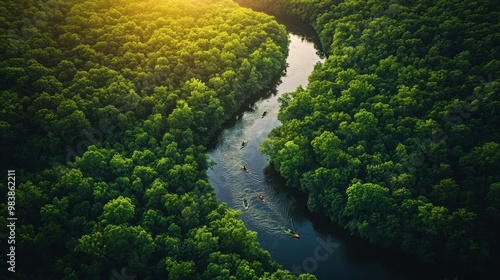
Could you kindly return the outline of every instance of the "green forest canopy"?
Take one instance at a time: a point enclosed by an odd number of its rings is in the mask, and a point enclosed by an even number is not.
[[[354,234],[385,247],[395,246],[425,262],[440,263],[483,269],[485,263],[494,264],[499,262],[500,206],[500,99],[500,10],[497,1],[402,1],[256,0],[242,0],[237,2],[280,14],[291,15],[310,23],[318,33],[328,60],[317,66],[310,77],[307,89],[300,88],[282,97],[279,118],[282,123],[261,146],[261,151],[270,156],[271,163],[292,187],[297,187],[308,194],[308,207],[316,212],[322,213]]]
[[[235,211],[218,204],[206,174],[208,164],[204,146],[243,102],[269,85],[284,69],[288,43],[285,29],[269,16],[240,7],[228,0],[195,1],[179,0],[131,0],[105,1],[95,0],[43,1],[26,0],[0,2],[0,102],[2,106],[0,118],[2,170],[17,169],[16,207],[17,226],[16,253],[19,258],[15,276],[19,279],[106,279],[125,268],[127,275],[140,275],[140,279],[296,279],[290,272],[281,269],[257,243],[255,233],[247,230]],[[310,275],[302,275],[298,279],[315,279]],[[5,228],[6,220],[3,214],[0,223]],[[0,259],[5,265],[7,257],[2,253]],[[6,213],[6,202],[0,208]]]

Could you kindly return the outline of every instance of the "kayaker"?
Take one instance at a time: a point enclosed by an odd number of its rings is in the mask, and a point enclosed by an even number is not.
[[[258,195],[259,199],[262,199],[260,200],[264,201],[264,196],[260,194]]]
[[[244,164],[242,167],[245,172],[248,172],[248,170]]]

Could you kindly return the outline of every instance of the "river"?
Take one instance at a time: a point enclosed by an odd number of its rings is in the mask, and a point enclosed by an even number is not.
[[[267,156],[259,154],[258,148],[271,130],[281,124],[277,119],[279,108],[278,99],[283,93],[293,91],[300,85],[307,87],[308,77],[317,62],[323,61],[313,43],[302,36],[289,33],[290,42],[287,71],[275,88],[265,96],[253,101],[229,123],[217,139],[213,149],[208,152],[209,158],[217,164],[208,171],[209,179],[220,202],[225,202],[229,207],[243,211],[241,218],[249,229],[257,232],[260,245],[270,252],[272,258],[293,273],[313,273],[319,280],[342,279],[445,279],[435,274],[425,275],[419,265],[412,265],[413,261],[397,252],[388,251],[369,244],[365,241],[351,236],[342,229],[332,224],[325,218],[309,212],[303,194],[287,187],[277,174],[268,165]],[[284,234],[283,230],[294,227],[301,237],[297,239]],[[242,208],[242,198],[247,198],[250,204],[248,211]],[[258,199],[258,194],[264,195],[267,204]],[[239,166],[245,165],[250,173],[245,173]],[[241,149],[241,142],[248,139],[248,144]],[[266,116],[262,117],[264,111],[268,112]]]

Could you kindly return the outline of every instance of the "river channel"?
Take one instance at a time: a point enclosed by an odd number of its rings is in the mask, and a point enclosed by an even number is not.
[[[274,260],[293,273],[313,273],[319,280],[342,279],[446,279],[429,272],[425,273],[420,265],[412,265],[412,261],[399,253],[385,250],[369,244],[365,241],[351,236],[342,229],[330,223],[326,218],[308,211],[304,195],[287,187],[277,174],[268,165],[267,156],[259,153],[259,146],[271,130],[280,124],[277,118],[279,107],[278,98],[284,93],[294,91],[298,86],[307,87],[308,78],[316,63],[323,61],[313,43],[304,37],[290,32],[289,37],[290,42],[287,71],[274,89],[263,97],[250,103],[247,109],[238,114],[222,132],[217,139],[213,149],[208,153],[210,159],[216,163],[208,172],[210,182],[214,188],[219,201],[225,202],[230,208],[242,210],[241,218],[249,229],[258,233],[258,240],[263,248],[269,251]],[[296,239],[285,234],[283,230],[294,227],[302,238]],[[243,209],[242,204],[243,197],[250,201],[248,210]],[[266,204],[257,197],[261,193],[265,198]],[[248,143],[243,149],[240,144],[247,139]],[[243,171],[241,165],[248,167],[249,173]],[[266,110],[267,115],[261,117]]]

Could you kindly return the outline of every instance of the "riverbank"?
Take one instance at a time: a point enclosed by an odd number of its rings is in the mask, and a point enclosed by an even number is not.
[[[498,10],[492,0],[468,6],[458,0],[450,4],[438,3],[430,9],[427,2],[420,1],[395,4],[345,1],[337,5],[336,1],[307,2],[303,1],[243,1],[270,5],[265,8],[308,19],[316,28],[326,52],[336,55],[310,76],[311,85],[306,91],[296,91],[281,110],[280,116],[283,126],[276,130],[264,147],[273,165],[287,181],[288,186],[296,187],[307,193],[309,210],[325,214],[352,234],[384,247],[396,247],[424,263],[433,263],[437,271],[449,269],[459,274],[476,273],[484,278],[497,274],[495,264],[499,261],[497,236],[499,229],[496,196],[499,177],[493,166],[499,166],[500,159],[493,150],[498,150],[498,118],[492,118],[498,109],[495,95],[498,85],[498,50],[486,47],[494,43],[493,32],[482,27],[497,24]],[[495,131],[485,137],[479,137],[480,131]],[[455,115],[459,109],[467,114]]]
[[[216,147],[208,153],[210,159],[217,163],[208,172],[210,183],[214,188],[219,201],[227,203],[229,207],[242,211],[240,218],[245,222],[246,227],[258,233],[257,239],[263,248],[269,251],[273,259],[292,272],[311,272],[321,279],[424,279],[453,279],[454,275],[450,275],[427,271],[428,267],[417,265],[409,258],[390,250],[385,250],[350,235],[343,229],[333,224],[326,218],[321,215],[311,213],[307,208],[307,197],[299,191],[288,188],[282,178],[270,168],[267,157],[258,152],[261,143],[272,129],[281,124],[277,119],[279,108],[279,99],[283,93],[293,91],[299,85],[307,87],[308,77],[314,66],[316,61],[322,61],[312,43],[297,35],[291,34],[290,57],[296,61],[288,61],[289,67],[276,88],[276,92],[251,104],[248,110],[234,118],[233,122],[223,131],[216,143]],[[294,226],[301,237],[300,241],[283,234],[283,230]],[[242,208],[242,201],[245,197],[250,203],[248,211]],[[256,197],[261,193],[269,203],[263,203]],[[250,173],[243,172],[239,167],[243,164],[248,168]],[[243,140],[249,140],[245,148],[239,149]],[[317,250],[319,258],[315,258],[315,250]],[[265,117],[261,117],[264,111],[268,112]]]

